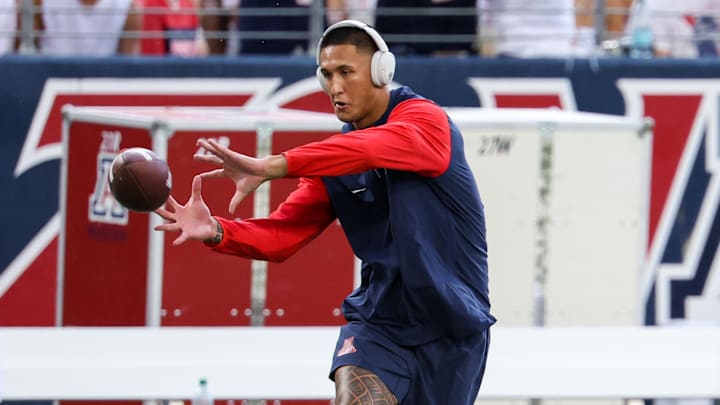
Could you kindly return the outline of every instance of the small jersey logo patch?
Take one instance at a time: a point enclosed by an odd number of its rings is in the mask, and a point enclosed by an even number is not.
[[[339,350],[337,354],[337,357],[356,352],[357,350],[354,345],[354,336],[352,336],[345,339],[342,346]]]

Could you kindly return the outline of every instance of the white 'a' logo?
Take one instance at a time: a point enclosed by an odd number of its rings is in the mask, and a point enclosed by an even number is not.
[[[118,203],[111,193],[108,177],[113,159],[117,156],[121,139],[121,135],[120,131],[102,131],[102,142],[97,156],[96,173],[96,179],[93,192],[89,197],[89,206],[88,213],[90,222],[96,222],[120,225],[126,225],[128,221],[128,213],[127,209]]]

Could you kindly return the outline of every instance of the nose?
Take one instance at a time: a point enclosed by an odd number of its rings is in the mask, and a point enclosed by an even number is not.
[[[339,94],[343,92],[342,80],[335,75],[332,75],[332,76],[328,78],[328,86],[331,95],[335,95]]]

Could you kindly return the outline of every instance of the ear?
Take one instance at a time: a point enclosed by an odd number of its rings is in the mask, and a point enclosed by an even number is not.
[[[320,67],[317,67],[316,72],[316,77],[320,85],[320,86],[324,92],[329,94],[329,90],[327,87],[326,79],[325,79],[324,75],[323,75]]]

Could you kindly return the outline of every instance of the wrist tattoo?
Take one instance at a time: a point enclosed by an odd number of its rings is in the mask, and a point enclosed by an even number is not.
[[[215,221],[216,227],[216,233],[212,241],[213,244],[219,244],[222,240],[224,235],[223,228],[219,221],[218,220],[213,218],[214,223]]]

